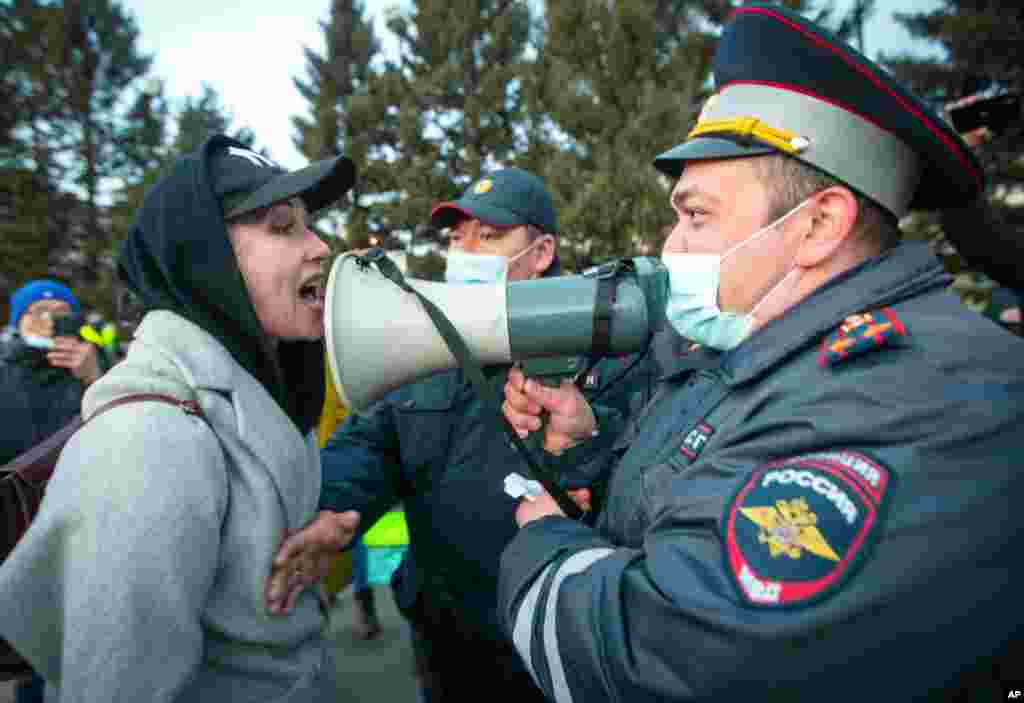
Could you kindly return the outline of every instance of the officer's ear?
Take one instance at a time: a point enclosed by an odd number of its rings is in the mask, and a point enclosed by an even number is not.
[[[530,278],[541,278],[553,263],[556,250],[555,237],[550,234],[542,233],[538,230],[533,230],[534,234],[530,245],[534,248],[527,253]]]
[[[820,266],[834,257],[854,243],[858,209],[857,199],[848,188],[841,186],[835,186],[824,189],[812,196],[807,208],[807,217],[801,219],[794,226],[808,227],[797,255],[797,264],[802,267],[811,268]]]

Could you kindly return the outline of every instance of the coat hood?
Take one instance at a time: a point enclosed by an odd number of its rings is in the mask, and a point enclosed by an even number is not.
[[[213,159],[229,148],[246,149],[245,145],[219,134],[208,139],[198,150],[179,159],[147,194],[117,261],[119,276],[139,297],[147,311],[167,310],[182,316],[212,335],[225,346],[235,360],[262,384],[304,435],[315,425],[323,404],[325,349],[323,341],[280,341],[275,345],[264,332],[250,298],[229,239],[222,203],[216,194]],[[341,196],[351,185],[351,178],[337,194]]]

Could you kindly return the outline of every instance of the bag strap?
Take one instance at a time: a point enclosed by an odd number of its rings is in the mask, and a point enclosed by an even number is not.
[[[127,403],[153,401],[176,405],[187,414],[193,415],[203,418],[202,410],[196,400],[182,400],[170,395],[151,393],[140,393],[126,396],[110,401],[97,409],[85,424],[91,421],[106,411]]]
[[[188,414],[204,417],[199,404],[193,400],[182,400],[168,395],[152,393],[140,393],[126,396],[113,400],[99,407],[88,420],[84,421],[78,416],[59,431],[21,455],[8,464],[0,468],[0,473],[14,473],[26,481],[40,483],[47,482],[52,474],[55,462],[41,462],[45,457],[55,451],[59,451],[70,439],[73,434],[101,414],[116,407],[129,403],[151,401],[176,405]]]
[[[532,475],[556,501],[564,513],[572,519],[579,519],[583,512],[556,481],[552,471],[535,460],[503,413],[495,395],[475,358],[456,328],[436,305],[408,284],[398,268],[381,249],[371,249],[366,254],[356,257],[357,262],[364,267],[374,264],[382,274],[403,290],[417,297],[450,351],[462,367],[486,406],[496,414],[499,423],[528,465]]]

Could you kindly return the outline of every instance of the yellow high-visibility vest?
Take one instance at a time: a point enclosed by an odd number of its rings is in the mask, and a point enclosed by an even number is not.
[[[334,433],[336,429],[349,415],[349,410],[341,401],[334,384],[329,364],[325,362],[325,397],[317,433],[318,445],[322,448]]]
[[[105,346],[103,336],[91,325],[84,325],[79,328],[79,335],[82,339],[91,343],[99,347]]]

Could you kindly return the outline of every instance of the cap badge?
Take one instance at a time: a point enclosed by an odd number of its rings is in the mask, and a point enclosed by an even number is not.
[[[483,179],[475,185],[474,192],[477,194],[484,194],[490,191],[493,186],[493,182],[489,179]]]

